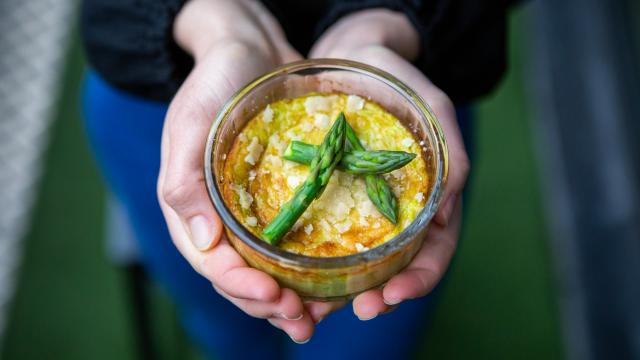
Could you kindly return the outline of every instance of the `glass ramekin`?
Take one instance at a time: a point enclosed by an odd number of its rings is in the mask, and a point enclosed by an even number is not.
[[[443,132],[435,116],[423,99],[410,88],[392,75],[374,67],[353,61],[330,59],[314,59],[287,64],[253,81],[237,92],[220,110],[210,130],[206,145],[204,160],[204,172],[209,195],[225,226],[226,234],[231,243],[248,264],[267,273],[276,279],[281,286],[292,289],[305,299],[330,301],[351,298],[366,290],[381,286],[410,262],[421,246],[430,221],[438,208],[446,180],[448,168],[448,153]],[[225,159],[235,137],[247,122],[269,104],[282,99],[298,97],[312,92],[323,93],[342,93],[358,95],[378,103],[402,121],[417,139],[424,141],[423,156],[427,164],[429,183],[426,205],[409,226],[395,237],[383,244],[367,251],[347,256],[335,257],[311,257],[288,252],[270,244],[255,236],[236,219],[225,203],[221,194],[222,175]]]

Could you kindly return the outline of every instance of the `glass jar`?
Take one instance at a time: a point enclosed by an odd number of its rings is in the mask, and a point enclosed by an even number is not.
[[[447,149],[443,132],[433,112],[421,97],[391,74],[365,64],[345,60],[327,59],[312,59],[284,65],[250,83],[240,90],[221,108],[212,126],[206,143],[204,169],[206,183],[210,197],[225,226],[226,237],[248,264],[267,273],[277,280],[281,286],[292,289],[305,299],[322,300],[338,300],[350,298],[366,290],[381,286],[391,277],[403,269],[413,258],[421,246],[430,222],[438,207],[447,177],[448,161]],[[255,236],[236,219],[225,203],[220,191],[225,160],[234,140],[246,123],[269,104],[283,99],[299,97],[313,92],[328,94],[337,92],[360,96],[377,103],[399,119],[413,134],[418,141],[424,141],[423,156],[427,164],[429,183],[426,204],[411,224],[395,237],[380,245],[365,252],[339,257],[312,257],[288,252]]]

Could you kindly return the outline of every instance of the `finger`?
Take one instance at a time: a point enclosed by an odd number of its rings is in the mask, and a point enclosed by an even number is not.
[[[214,286],[217,292],[235,305],[247,314],[253,317],[265,319],[272,318],[278,318],[288,320],[300,320],[304,312],[304,307],[301,300],[293,290],[289,289],[282,289],[279,299],[271,302],[265,301],[248,300],[233,297],[223,291],[219,287]]]
[[[159,202],[172,240],[177,249],[193,268],[197,272],[202,274],[201,270],[206,259],[207,253],[195,246],[195,242],[188,231],[188,227],[184,223],[177,213],[172,209],[161,199]],[[212,230],[213,238],[208,247],[213,247],[221,236],[216,234],[222,234],[222,223],[218,217],[214,216],[212,220]],[[161,192],[162,187],[159,184],[157,192]]]
[[[320,302],[315,301],[311,301],[304,304],[306,310],[310,315],[313,321],[317,324],[321,322],[327,315],[338,310],[346,305],[346,301]]]
[[[224,237],[217,246],[207,252],[201,252],[190,245],[189,240],[185,238],[183,233],[171,230],[177,228],[170,226],[171,235],[179,250],[197,272],[206,278],[222,291],[236,298],[269,302],[278,300],[281,293],[277,282],[266,274],[256,269],[249,267],[246,263]],[[167,215],[167,222],[172,223],[176,221],[177,215],[169,211]]]
[[[203,258],[203,254],[194,243],[181,220],[175,212],[166,203],[163,198],[164,186],[163,187],[167,171],[167,160],[171,143],[170,135],[167,129],[167,122],[165,121],[163,128],[163,133],[161,141],[161,157],[160,170],[157,185],[157,197],[173,242],[178,250],[197,271]],[[222,224],[218,217],[214,215],[212,227],[213,238],[209,246],[213,246],[216,239],[215,233],[222,232]]]
[[[353,309],[354,313],[360,320],[365,321],[370,320],[376,317],[380,314],[387,311],[389,307],[388,305],[384,303],[383,296],[383,289],[372,289],[358,295],[353,301]]]
[[[213,113],[209,114],[205,107],[198,103],[180,100],[189,96],[189,91],[177,95],[177,108],[170,109],[165,124],[165,129],[163,137],[166,141],[163,147],[163,160],[158,185],[158,196],[166,218],[170,212],[177,215],[175,223],[168,223],[169,227],[174,227],[172,233],[185,233],[181,237],[186,236],[198,250],[205,251],[215,245],[221,234],[222,228],[220,220],[208,198],[202,170],[202,156],[206,137]],[[183,229],[175,228],[182,225]]]
[[[326,57],[333,58],[346,58],[351,51],[370,45],[381,44],[391,48],[405,58],[414,60],[417,55],[419,40],[418,34],[405,14],[387,9],[378,8],[355,12],[344,16],[325,31],[312,47],[309,53],[310,58]],[[395,29],[384,34],[378,31],[382,28]]]
[[[302,301],[298,295],[292,290],[287,288],[283,288],[281,292],[281,297],[276,307],[271,313],[277,317],[282,318],[286,320],[299,320],[302,318],[305,311]]]
[[[288,320],[277,318],[271,318],[267,320],[275,327],[282,330],[295,342],[299,344],[304,344],[310,340],[315,330],[314,322],[309,314],[305,312],[300,320]]]
[[[238,88],[253,77],[253,72],[260,72],[268,66],[251,56],[249,50],[241,46],[232,45],[221,45],[218,50],[225,53],[224,57],[208,57],[200,62],[192,72],[172,102],[164,126],[161,172],[158,184],[158,196],[165,218],[170,218],[171,212],[176,214],[174,221],[167,223],[173,236],[179,239],[186,238],[190,240],[195,248],[204,251],[214,246],[220,236],[222,228],[220,221],[208,197],[204,180],[202,158],[209,128],[218,109]],[[189,247],[183,243],[179,245],[184,249]],[[246,67],[249,71],[237,71]]]
[[[433,223],[422,247],[414,259],[405,270],[391,278],[384,288],[383,293],[384,302],[388,305],[395,305],[407,299],[412,299],[426,295],[436,286],[444,274],[455,251],[461,220],[462,203],[460,198],[455,207],[451,223],[446,228]]]
[[[224,292],[235,298],[268,302],[272,302],[278,300],[281,296],[281,291],[279,286],[275,280],[265,273],[256,269],[249,267],[246,263],[230,244],[226,239],[222,239],[219,244],[203,256],[199,266],[196,270],[210,281],[217,287]]]
[[[274,54],[278,55],[277,64],[283,64],[295,61],[302,60],[303,58],[299,52],[293,48],[287,40],[284,32],[277,20],[268,10],[264,5],[259,2],[248,2],[244,4],[249,12],[250,12],[268,38],[271,47],[275,49]]]
[[[284,64],[296,61],[303,60],[303,56],[296,50],[288,43],[276,43],[276,47],[277,47],[280,58],[279,63]]]
[[[348,39],[344,39],[344,32],[340,31],[344,26],[344,18],[341,19],[332,26],[331,31],[325,31],[313,45],[309,51],[308,56],[310,58],[349,58],[348,54],[350,49],[354,47],[352,44],[353,40],[345,44],[344,40],[350,40]],[[358,38],[355,36],[351,36],[351,38]],[[359,40],[357,45],[361,45]]]
[[[222,224],[207,196],[202,170],[202,156],[209,127],[217,110],[238,87],[253,77],[254,72],[260,73],[268,65],[261,62],[254,57],[244,48],[233,45],[217,49],[225,53],[225,57],[208,57],[198,64],[187,79],[174,99],[167,115],[163,132],[161,166],[158,184],[158,195],[160,204],[173,240],[179,250],[194,268],[199,271],[205,258],[200,252],[207,250],[214,246],[219,239],[222,231]],[[241,72],[237,69],[248,69]]]

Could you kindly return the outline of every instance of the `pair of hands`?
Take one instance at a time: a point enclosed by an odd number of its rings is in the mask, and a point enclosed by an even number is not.
[[[217,292],[251,316],[267,319],[272,325],[285,331],[295,342],[302,343],[310,339],[318,322],[346,303],[303,302],[293,290],[280,287],[274,279],[259,270],[249,267],[223,236],[223,226],[208,197],[202,170],[202,157],[205,142],[213,117],[230,96],[249,81],[279,65],[303,59],[287,41],[277,21],[257,0],[191,0],[182,9],[174,24],[174,36],[178,44],[195,58],[195,66],[173,100],[166,117],[162,138],[161,165],[157,190],[160,204],[175,245],[196,271],[209,280]],[[312,58],[343,58],[363,62],[387,71],[409,85],[429,103],[441,123],[448,142],[450,161],[449,177],[442,203],[421,249],[407,268],[389,280],[384,288],[366,291],[353,299],[353,311],[363,321],[394,309],[401,301],[427,295],[438,282],[446,270],[456,247],[461,220],[461,193],[470,166],[457,124],[453,105],[446,95],[409,63],[418,53],[418,35],[404,15],[380,9],[352,13],[329,28],[308,54]]]

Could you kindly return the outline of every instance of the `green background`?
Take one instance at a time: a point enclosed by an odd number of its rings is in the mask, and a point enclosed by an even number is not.
[[[557,359],[563,356],[553,278],[530,124],[532,119],[525,96],[523,60],[527,52],[526,16],[520,9],[510,18],[509,57],[510,68],[496,92],[478,103],[474,125],[476,140],[466,219],[458,252],[448,278],[434,321],[417,353],[418,358],[443,359]],[[131,316],[123,273],[109,264],[104,251],[104,223],[105,189],[88,150],[79,116],[78,100],[84,61],[77,37],[70,51],[62,85],[62,94],[51,134],[39,196],[25,244],[24,258],[0,359],[135,359]],[[153,326],[163,359],[198,358],[179,328],[171,303],[156,289],[153,305]]]

